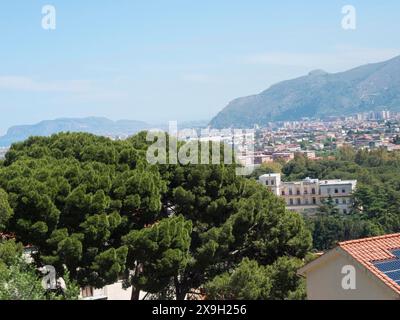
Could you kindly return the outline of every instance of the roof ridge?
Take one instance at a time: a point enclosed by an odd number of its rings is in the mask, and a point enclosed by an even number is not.
[[[391,234],[379,236],[372,237],[360,239],[352,240],[341,242],[337,243],[340,247],[351,244],[358,243],[373,241],[382,239],[386,239],[394,237],[400,237],[400,233],[394,233],[396,234]]]

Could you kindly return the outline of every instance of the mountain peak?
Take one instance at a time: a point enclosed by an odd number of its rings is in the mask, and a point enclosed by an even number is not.
[[[317,70],[313,70],[308,73],[308,76],[320,76],[329,74],[329,73],[321,69],[315,69]]]
[[[341,73],[328,73],[323,70],[313,70],[307,76],[281,82],[272,86],[260,94],[233,100],[210,123],[211,127],[218,128],[225,128],[234,127],[238,128],[251,127],[255,125],[265,125],[269,122],[278,121],[294,121],[305,117],[312,118],[321,118],[329,116],[344,116],[366,111],[377,111],[383,107],[392,111],[400,111],[400,62],[400,56],[383,62],[364,65]]]

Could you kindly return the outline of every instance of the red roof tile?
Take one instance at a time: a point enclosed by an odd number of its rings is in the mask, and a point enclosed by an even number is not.
[[[396,234],[392,234],[383,236],[355,240],[339,243],[339,247],[344,250],[376,276],[395,291],[400,293],[400,286],[394,281],[374,266],[373,262],[388,260],[396,258],[390,251],[397,249],[400,249],[400,233]]]

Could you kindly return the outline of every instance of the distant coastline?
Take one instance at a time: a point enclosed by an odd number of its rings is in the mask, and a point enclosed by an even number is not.
[[[142,121],[134,120],[121,120],[115,121],[102,117],[88,117],[86,118],[61,118],[53,120],[45,120],[33,125],[22,125],[14,126],[8,129],[6,134],[0,137],[0,148],[9,147],[14,143],[26,140],[29,136],[48,136],[62,132],[85,132],[108,137],[114,139],[124,139],[141,131],[156,128],[162,130],[168,130],[168,123],[156,124],[150,124]],[[186,128],[201,128],[207,126],[209,120],[200,120],[196,121],[188,121],[178,122],[179,129]]]

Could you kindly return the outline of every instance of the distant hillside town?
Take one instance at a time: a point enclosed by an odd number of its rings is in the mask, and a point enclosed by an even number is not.
[[[266,127],[256,127],[254,145],[248,146],[248,152],[238,157],[242,164],[247,165],[251,163],[257,166],[266,163],[274,162],[278,160],[286,162],[294,159],[296,153],[300,153],[312,160],[317,160],[324,156],[333,155],[340,147],[349,146],[357,150],[362,149],[371,150],[379,148],[384,148],[389,151],[400,150],[400,117],[399,113],[390,112],[385,110],[380,112],[370,112],[362,113],[347,117],[331,117],[325,120],[315,120],[305,119],[301,121],[283,122],[268,123]]]
[[[268,122],[263,126],[253,126],[255,136],[251,138],[235,134],[235,130],[207,130],[206,137],[199,134],[201,129],[207,129],[204,121],[192,126],[191,130],[199,135],[200,141],[217,141],[231,145],[233,140],[242,147],[243,151],[238,158],[243,165],[259,165],[276,161],[282,161],[287,162],[293,159],[296,153],[301,153],[309,159],[317,160],[331,153],[344,146],[351,146],[357,149],[366,149],[370,150],[382,147],[390,151],[400,150],[400,113],[383,110],[378,112],[372,111],[355,114],[351,116],[329,117],[322,119],[316,119],[304,118],[299,121]],[[123,121],[115,122],[102,118],[87,118],[83,119],[62,119],[50,121],[45,121],[33,126],[18,126],[9,129],[7,135],[0,138],[0,158],[4,157],[8,147],[15,142],[22,141],[31,136],[48,136],[55,133],[70,131],[71,132],[79,131],[88,132],[107,137],[113,140],[124,140],[136,132],[142,130],[147,130],[151,127],[137,121]],[[179,132],[179,140],[188,141],[199,138],[186,134],[188,129]],[[189,128],[190,123],[178,123],[179,128]],[[160,126],[160,130],[168,131],[167,126]]]

